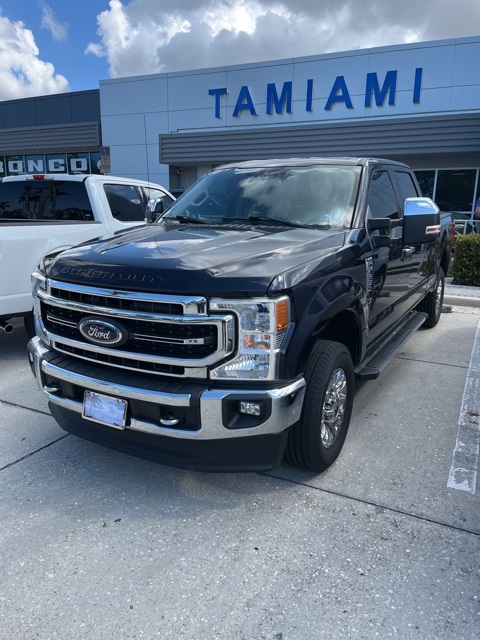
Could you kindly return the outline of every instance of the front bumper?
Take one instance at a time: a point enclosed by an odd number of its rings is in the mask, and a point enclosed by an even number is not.
[[[282,387],[262,390],[248,388],[222,389],[207,384],[197,385],[168,381],[155,384],[149,379],[81,363],[75,360],[59,356],[36,337],[29,342],[28,348],[30,364],[41,390],[48,399],[52,413],[63,429],[86,438],[131,454],[180,467],[204,470],[264,470],[274,468],[282,459],[289,427],[300,419],[306,383],[302,377]],[[129,408],[126,428],[122,431],[82,418],[83,394],[87,390],[127,400]],[[264,408],[261,417],[239,415],[237,409],[240,401],[260,402]],[[161,424],[167,418],[173,418],[178,422],[174,427]]]

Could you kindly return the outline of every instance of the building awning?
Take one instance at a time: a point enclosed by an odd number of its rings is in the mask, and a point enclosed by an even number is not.
[[[97,151],[101,145],[100,122],[93,122],[60,124],[56,125],[39,126],[5,129],[0,129],[0,155],[17,154],[53,152],[73,150],[77,152],[82,151]]]
[[[289,126],[275,125],[264,127],[230,128],[216,131],[178,132],[159,135],[159,163],[177,166],[193,164],[220,164],[226,162],[269,158],[321,156],[372,156],[402,159],[419,156],[446,155],[458,155],[467,156],[480,153],[480,113],[453,115],[396,118]]]

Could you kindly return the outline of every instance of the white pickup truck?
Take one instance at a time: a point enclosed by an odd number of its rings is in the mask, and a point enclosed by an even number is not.
[[[175,200],[171,193],[158,184],[128,178],[100,175],[39,174],[11,176],[0,179],[0,329],[8,333],[14,330],[9,321],[14,317],[23,317],[26,330],[30,337],[34,334],[32,311],[31,274],[46,254],[71,247],[93,238],[112,234],[126,228],[145,223],[146,206],[149,200],[160,201],[162,210],[166,210]]]

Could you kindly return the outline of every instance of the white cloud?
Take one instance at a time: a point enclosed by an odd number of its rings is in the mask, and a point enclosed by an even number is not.
[[[183,0],[174,4],[169,0],[110,0],[109,7],[97,16],[99,41],[89,44],[85,52],[107,58],[111,77],[117,77],[286,58],[402,43],[477,35],[480,22],[480,0],[422,0],[404,0],[400,3],[383,0],[368,4],[357,0]]]
[[[42,14],[41,27],[50,30],[51,33],[54,40],[61,41],[66,40],[68,36],[68,29],[66,24],[62,24],[57,21],[50,6],[46,3],[42,2],[41,6]]]
[[[5,17],[0,17],[0,100],[5,100],[70,91],[68,81],[62,75],[56,74],[53,65],[40,59],[38,49],[32,31],[26,28],[22,22],[18,21],[14,22]]]

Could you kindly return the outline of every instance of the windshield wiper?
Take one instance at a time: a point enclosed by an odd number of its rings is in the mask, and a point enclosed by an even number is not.
[[[323,224],[313,225],[297,223],[291,221],[264,216],[250,216],[248,217],[242,217],[222,218],[222,223],[235,222],[242,222],[246,224],[260,225],[264,223],[277,224],[282,226],[286,226],[300,228],[331,229],[331,226],[327,224]]]
[[[165,216],[160,220],[161,222],[175,220],[183,223],[206,224],[208,223],[198,218],[182,215],[178,215],[176,216]]]
[[[264,223],[278,224],[284,226],[304,227],[302,225],[284,220],[270,217],[266,216],[249,216],[247,217],[230,217],[222,218],[222,223],[235,222],[242,222],[248,225],[252,224],[257,225]]]

